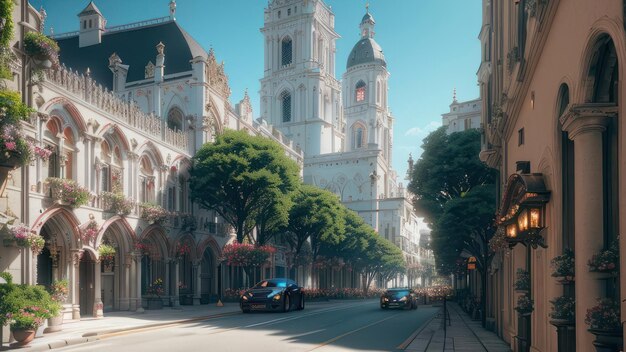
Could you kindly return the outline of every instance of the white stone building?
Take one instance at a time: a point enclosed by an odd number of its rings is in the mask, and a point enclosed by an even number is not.
[[[265,8],[265,22],[262,31],[265,42],[265,69],[261,84],[261,118],[274,125],[304,150],[304,182],[328,189],[336,193],[347,207],[354,210],[380,234],[400,247],[410,263],[418,260],[417,251],[419,240],[418,222],[407,192],[398,181],[396,172],[392,169],[393,118],[388,105],[388,82],[389,74],[383,51],[375,40],[375,20],[368,10],[360,24],[361,39],[357,42],[349,56],[342,82],[338,82],[335,76],[335,42],[339,35],[334,31],[335,17],[331,10],[322,0],[274,0]],[[405,276],[393,284],[410,284]]]
[[[452,103],[450,105],[450,111],[442,115],[442,125],[447,127],[447,133],[450,134],[454,132],[461,132],[470,129],[475,129],[480,127],[481,121],[482,102],[481,102],[480,98],[463,102],[458,102],[456,98],[456,90],[455,90]]]

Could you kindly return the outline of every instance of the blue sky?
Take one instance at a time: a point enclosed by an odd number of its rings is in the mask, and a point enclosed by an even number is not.
[[[480,43],[477,38],[481,24],[481,0],[370,0],[370,10],[376,21],[376,39],[383,49],[391,76],[389,84],[389,104],[395,118],[393,164],[402,182],[406,173],[406,161],[410,152],[416,160],[421,153],[422,139],[431,131],[441,125],[441,114],[448,111],[454,87],[460,101],[477,98],[479,93],[477,83],[476,72],[480,63]],[[213,46],[218,60],[223,60],[232,92],[232,104],[238,102],[248,87],[256,117],[259,110],[259,81],[263,72],[263,40],[259,30],[263,25],[263,12],[267,0],[178,0],[176,19],[207,50]],[[365,12],[366,0],[324,0],[335,12],[335,28],[341,37],[337,42],[336,75],[340,80],[344,72],[347,57],[359,37],[358,25]],[[114,26],[168,15],[168,0],[96,0],[95,2],[107,20],[107,26]],[[31,0],[31,4],[38,9],[43,5],[48,15],[45,32],[49,34],[52,26],[56,34],[78,30],[77,14],[88,4],[89,0]]]

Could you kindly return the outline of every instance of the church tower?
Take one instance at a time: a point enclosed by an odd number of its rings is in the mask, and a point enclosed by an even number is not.
[[[84,47],[99,44],[101,43],[101,38],[106,26],[106,21],[93,1],[92,0],[82,12],[78,14],[80,24],[79,39],[79,47]]]
[[[359,26],[361,38],[354,46],[348,58],[345,74],[343,76],[343,98],[344,114],[346,121],[346,151],[355,151],[373,149],[381,150],[383,158],[388,168],[392,163],[391,158],[392,152],[393,118],[389,110],[387,96],[387,86],[389,75],[382,49],[374,39],[375,21],[368,8]]]
[[[321,0],[272,0],[265,9],[264,18],[264,26],[261,30],[264,36],[264,76],[261,80],[261,118],[277,128],[304,151],[305,158],[342,151],[345,125],[342,118],[341,87],[335,76],[335,41],[339,37],[334,28],[334,15],[329,7]]]

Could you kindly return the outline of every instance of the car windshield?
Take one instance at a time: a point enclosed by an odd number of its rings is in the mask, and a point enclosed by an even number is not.
[[[394,296],[405,296],[409,294],[409,291],[407,290],[388,290],[387,293]]]
[[[287,282],[284,280],[265,280],[256,284],[253,288],[283,288],[287,287]]]

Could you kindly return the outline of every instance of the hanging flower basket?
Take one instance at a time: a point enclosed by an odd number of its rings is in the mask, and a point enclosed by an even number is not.
[[[534,301],[527,295],[521,295],[518,297],[517,304],[515,310],[521,315],[529,315],[533,312],[534,308]]]
[[[32,111],[28,106],[22,103],[21,95],[17,92],[4,89],[0,89],[0,166],[11,168],[15,168],[24,165],[30,161],[33,154],[33,146],[23,135],[21,123],[28,120]]]
[[[57,67],[59,63],[58,57],[59,49],[60,51],[58,44],[52,39],[38,32],[27,32],[24,37],[24,47],[26,54],[35,60],[35,62],[39,64],[40,68],[46,68]],[[50,63],[46,63],[47,60]]]
[[[37,255],[41,252],[45,245],[45,241],[43,237],[37,234],[30,229],[27,225],[22,223],[8,227],[9,235],[8,241],[14,242],[19,246],[25,248],[30,248],[33,254]]]
[[[99,224],[94,220],[90,220],[87,225],[82,231],[81,234],[81,238],[82,242],[89,244],[94,243],[97,237],[99,230]]]
[[[572,249],[568,248],[564,250],[562,255],[556,257],[551,260],[551,265],[553,269],[552,276],[554,277],[561,278],[560,283],[568,283],[574,281],[575,273],[575,266],[574,253]]]
[[[552,312],[550,313],[550,317],[555,320],[563,320],[571,322],[575,320],[575,301],[573,297],[565,296],[560,296],[549,302],[552,303]]]
[[[112,267],[115,261],[115,259],[116,249],[112,246],[108,244],[101,244],[98,248],[99,257],[101,262],[106,267]]]

